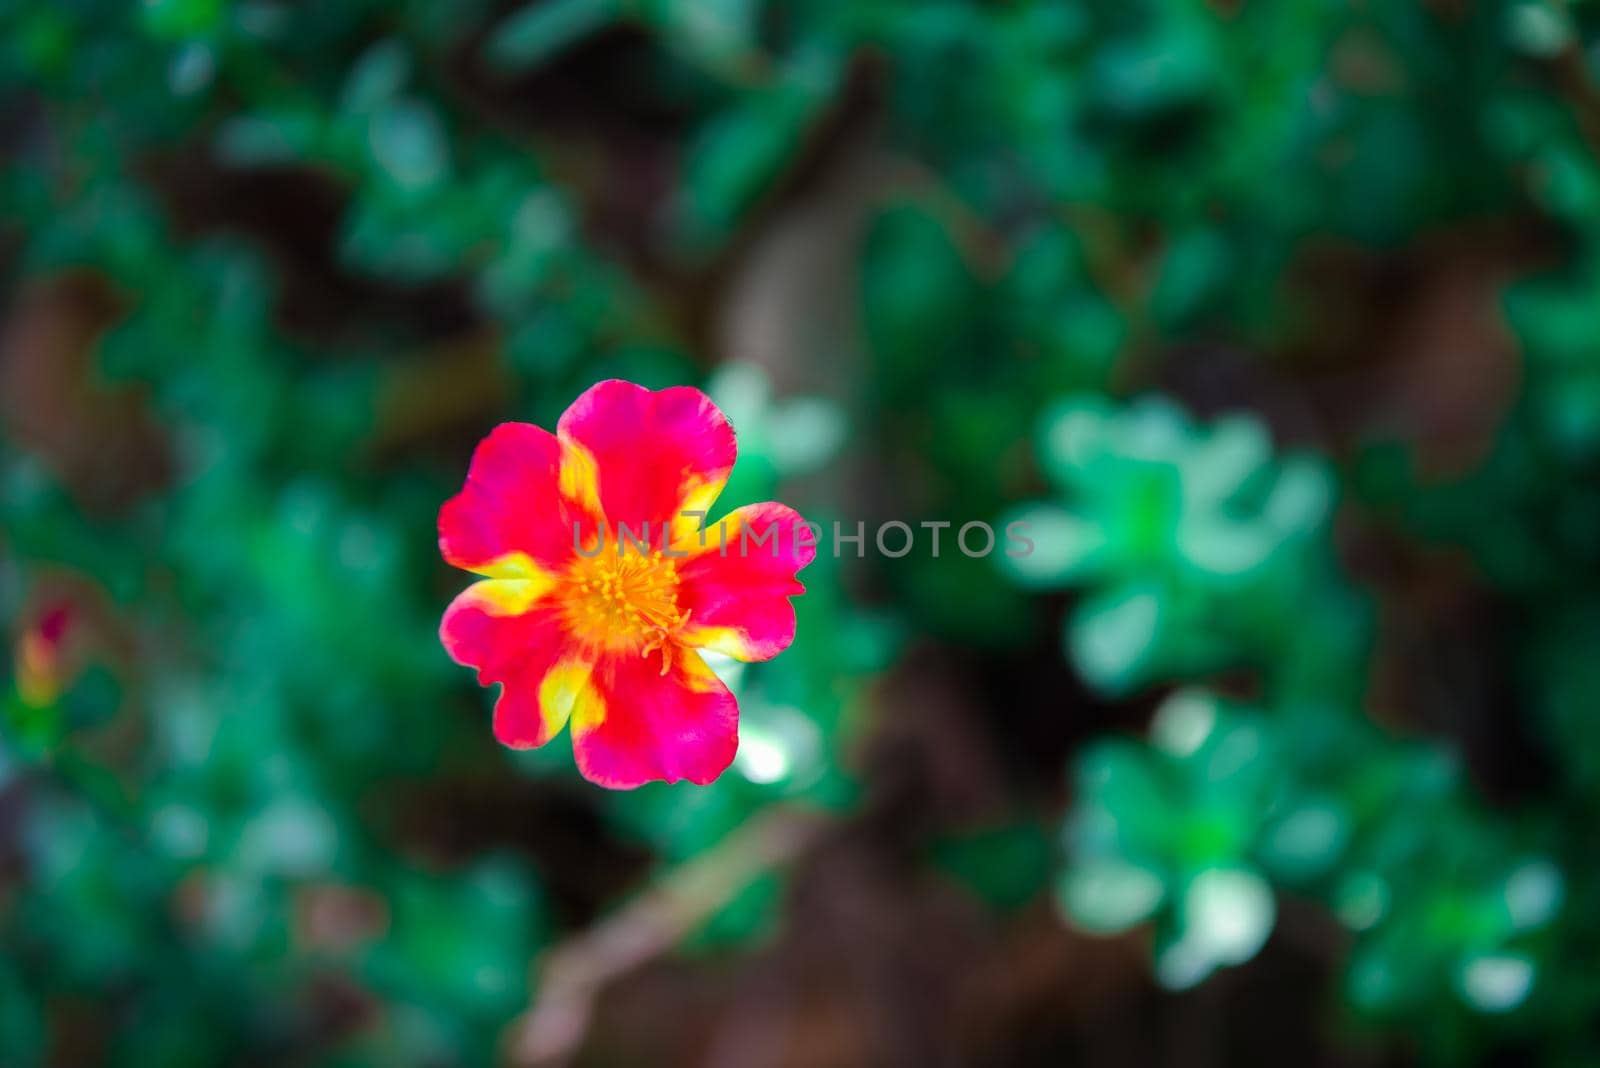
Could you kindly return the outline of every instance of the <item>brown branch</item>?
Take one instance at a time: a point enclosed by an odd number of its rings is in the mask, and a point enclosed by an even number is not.
[[[671,949],[764,872],[787,865],[815,840],[828,821],[818,810],[779,806],[754,815],[711,850],[670,871],[654,886],[607,919],[548,952],[535,969],[533,1004],[512,1023],[508,1033],[506,1061],[519,1068],[546,1068],[570,1063],[587,1033],[597,997],[608,984]]]

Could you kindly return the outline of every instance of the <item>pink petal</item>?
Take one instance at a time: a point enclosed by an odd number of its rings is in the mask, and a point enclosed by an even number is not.
[[[805,591],[795,574],[815,560],[816,546],[800,515],[785,505],[769,502],[739,508],[720,521],[709,524],[703,532],[678,543],[692,554],[680,564],[679,607],[689,611],[689,622],[680,635],[685,644],[708,648],[747,662],[772,659],[793,641],[797,620],[790,598]]]
[[[606,520],[613,525],[625,523],[636,533],[647,523],[649,543],[659,546],[670,523],[676,530],[693,529],[682,517],[683,511],[708,509],[726,482],[736,456],[734,432],[724,415],[704,393],[690,387],[676,387],[656,392],[623,380],[602,381],[579,396],[561,417],[557,432],[568,452],[567,473],[569,495],[583,501],[583,481],[594,479],[593,493]]]
[[[572,731],[576,764],[585,778],[604,787],[628,790],[650,781],[710,783],[730,765],[738,746],[738,708],[733,696],[693,649],[674,649],[669,670],[663,675],[661,650],[647,656],[619,655],[600,660],[590,679],[599,700],[581,704],[573,710]]]
[[[451,565],[497,577],[519,576],[530,570],[555,570],[572,556],[574,541],[572,519],[582,513],[561,497],[559,486],[561,448],[556,436],[530,423],[501,423],[475,449],[464,488],[441,507],[438,524],[441,553]]]
[[[559,611],[534,581],[520,580],[486,580],[474,584],[455,598],[443,616],[439,634],[445,650],[457,663],[478,669],[479,684],[502,683],[502,690],[494,709],[494,733],[500,742],[515,749],[543,746],[561,729],[576,706],[589,696],[583,686],[590,665],[576,655],[561,624]]]

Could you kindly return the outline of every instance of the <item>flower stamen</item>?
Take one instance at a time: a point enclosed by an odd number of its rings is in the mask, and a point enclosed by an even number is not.
[[[574,634],[595,648],[610,651],[636,651],[641,657],[662,649],[664,675],[671,668],[673,640],[687,622],[690,613],[678,607],[679,577],[674,559],[655,551],[611,554],[576,559],[560,594],[564,613]]]

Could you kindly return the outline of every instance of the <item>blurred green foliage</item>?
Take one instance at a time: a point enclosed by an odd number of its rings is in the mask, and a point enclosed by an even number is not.
[[[1048,893],[1069,923],[1100,934],[1153,924],[1155,978],[1179,990],[1256,956],[1306,900],[1342,932],[1343,1004],[1362,1020],[1407,1033],[1425,1060],[1463,1064],[1514,1038],[1560,1065],[1593,1063],[1600,877],[1589,829],[1600,793],[1600,552],[1599,14],[1584,3],[1413,4],[812,0],[537,0],[531,3],[0,0],[0,261],[7,288],[0,405],[0,613],[11,642],[0,709],[0,1059],[6,1064],[288,1063],[485,1064],[531,996],[530,961],[674,864],[692,863],[756,811],[793,803],[856,819],[868,806],[861,750],[880,721],[875,685],[920,641],[984,662],[1066,622],[1047,649],[1061,689],[979,717],[1000,736],[1010,715],[1082,718],[1160,698],[1145,736],[1099,738],[1073,752],[1065,817],[1025,783],[1008,799],[1023,816],[940,838],[929,861],[1003,913]],[[434,627],[456,581],[437,562],[432,524],[474,438],[503,417],[550,422],[581,388],[602,377],[704,384],[739,426],[741,459],[723,504],[781,497],[826,525],[861,512],[842,475],[868,456],[900,517],[1029,523],[1033,554],[817,560],[793,649],[769,665],[718,664],[743,707],[739,760],[716,785],[597,796],[579,785],[564,744],[512,755],[489,742],[485,696],[438,649]],[[815,396],[790,392],[783,370],[737,360],[709,367],[705,301],[807,176],[871,139],[871,183],[847,285],[864,352]],[[1444,718],[1405,708],[1420,688],[1383,687],[1398,595],[1351,550],[1387,538],[1402,563],[1441,556],[1508,621],[1490,643],[1509,667],[1489,715],[1521,723],[1547,769],[1509,798],[1483,787]],[[1484,368],[1420,363],[1425,399],[1357,418],[1376,342],[1404,331],[1362,322],[1393,278],[1340,264],[1427,258],[1440,234],[1486,232],[1488,284],[1517,366],[1478,396],[1466,458],[1439,464],[1427,403]],[[575,903],[538,821],[587,811],[617,876]],[[730,953],[772,930],[784,893],[769,876],[714,911],[696,947]],[[609,48],[623,77],[584,73]],[[1061,819],[1059,855],[1038,828]]]
[[[1069,505],[1037,504],[1018,512],[1010,522],[1024,524],[1034,545],[1033,552],[1003,558],[1019,580],[1031,586],[1092,585],[1098,595],[1077,605],[1068,634],[1068,651],[1089,683],[1115,695],[1140,684],[1227,665],[1231,659],[1253,652],[1257,659],[1281,659],[1283,643],[1301,639],[1282,622],[1300,611],[1303,598],[1323,592],[1311,585],[1324,569],[1317,553],[1317,536],[1325,532],[1330,512],[1330,476],[1305,458],[1273,465],[1270,440],[1259,423],[1238,417],[1199,431],[1169,404],[1151,399],[1117,414],[1100,397],[1066,402],[1046,416],[1040,444],[1041,464]]]

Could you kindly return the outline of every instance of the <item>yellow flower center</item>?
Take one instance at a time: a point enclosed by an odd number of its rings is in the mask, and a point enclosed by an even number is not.
[[[678,609],[679,578],[675,560],[660,553],[626,546],[621,553],[608,544],[594,557],[578,556],[567,575],[562,603],[568,628],[575,637],[597,649],[613,652],[635,652],[643,657],[658,648],[663,649],[663,675],[669,666],[674,635],[688,621],[689,613]]]

